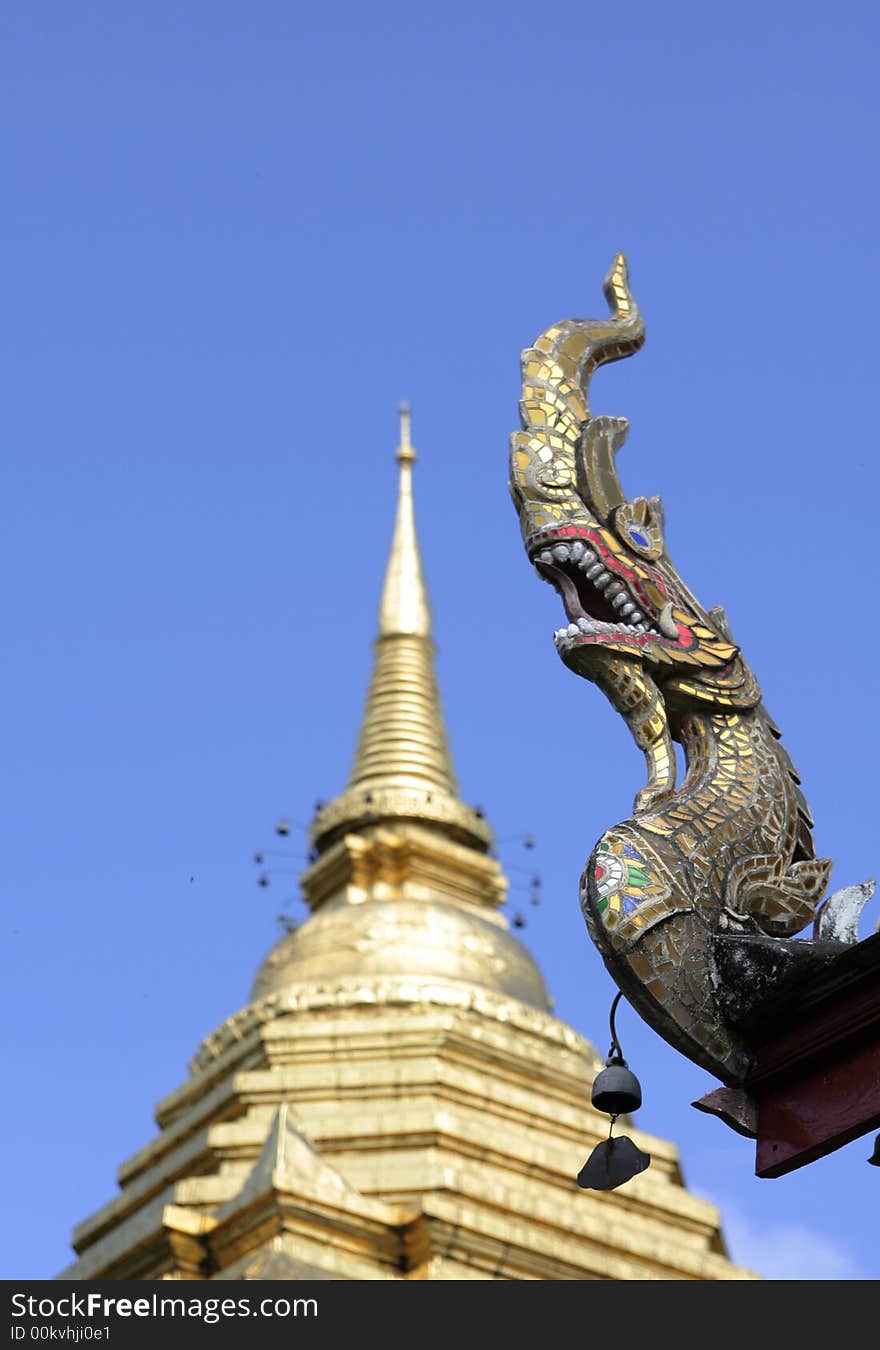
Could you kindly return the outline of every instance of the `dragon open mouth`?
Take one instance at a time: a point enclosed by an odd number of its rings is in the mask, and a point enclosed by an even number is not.
[[[544,548],[532,557],[534,564],[541,577],[550,582],[561,596],[570,625],[554,634],[556,640],[579,638],[595,641],[624,640],[645,646],[662,638],[679,638],[678,630],[666,611],[655,617],[645,614],[646,604],[620,576],[610,570],[594,549],[579,538]]]

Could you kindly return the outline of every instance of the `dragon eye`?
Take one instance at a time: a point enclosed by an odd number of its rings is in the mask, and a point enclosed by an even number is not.
[[[638,497],[619,505],[614,516],[614,529],[621,542],[645,559],[654,560],[661,556],[664,548],[662,532],[662,510],[655,510],[653,503],[642,497]]]

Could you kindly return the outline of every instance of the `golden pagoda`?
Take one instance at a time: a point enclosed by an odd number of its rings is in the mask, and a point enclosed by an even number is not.
[[[409,413],[402,409],[397,515],[380,607],[373,672],[351,774],[343,793],[318,811],[310,828],[314,860],[300,879],[311,917],[276,943],[257,973],[249,1002],[202,1041],[185,1082],[155,1109],[160,1134],[119,1167],[119,1194],[76,1228],[72,1242],[78,1258],[57,1277],[68,1280],[188,1279],[237,1280],[718,1280],[755,1278],[727,1258],[716,1207],[686,1191],[673,1145],[628,1126],[637,1144],[651,1154],[651,1167],[614,1192],[583,1191],[574,1180],[587,1152],[608,1133],[608,1119],[590,1106],[590,1084],[603,1062],[591,1043],[554,1016],[541,973],[500,912],[508,888],[485,819],[459,799],[435,674],[430,610],[414,524]]]

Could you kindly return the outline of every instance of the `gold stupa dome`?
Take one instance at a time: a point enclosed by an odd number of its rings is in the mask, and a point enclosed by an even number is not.
[[[606,1138],[609,1120],[590,1105],[590,1086],[603,1061],[593,1045],[553,1015],[541,973],[505,919],[507,884],[484,812],[460,798],[435,678],[430,612],[415,530],[408,411],[402,411],[398,509],[379,617],[374,664],[352,769],[341,794],[315,810],[301,889],[310,916],[276,943],[258,970],[250,1001],[207,1035],[190,1063],[190,1074],[155,1110],[160,1131],[119,1168],[120,1192],[73,1233],[77,1260],[57,1277],[63,1280],[379,1281],[490,1280],[708,1280],[750,1277],[726,1260],[716,1209],[684,1191],[674,1147],[637,1133],[654,1161],[624,1197],[578,1188],[574,1180],[587,1150]]]
[[[519,1000],[547,1012],[551,1004],[541,973],[526,949],[492,914],[483,915],[455,904],[406,898],[397,900],[371,900],[355,905],[341,899],[322,908],[298,929],[284,936],[272,949],[257,973],[250,999],[255,1002],[300,983],[334,982],[352,975],[368,983],[375,977],[408,976],[418,983],[428,980],[475,985]]]
[[[493,833],[482,812],[465,804],[459,795],[435,676],[431,613],[414,520],[412,468],[416,455],[410,439],[409,408],[402,405],[397,515],[379,609],[374,666],[351,773],[342,794],[318,808],[309,833],[315,859],[299,880],[312,917],[277,943],[258,970],[251,997],[255,1003],[305,984],[362,981],[375,998],[377,983],[408,977],[414,990],[453,984],[513,998],[546,1012],[551,1004],[541,973],[523,945],[510,933],[501,910],[508,883],[492,851]]]

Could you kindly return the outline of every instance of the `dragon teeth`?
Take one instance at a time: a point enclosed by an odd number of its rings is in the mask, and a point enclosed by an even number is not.
[[[538,554],[538,560],[545,564],[549,564],[553,562],[553,557],[550,550],[544,550]]]
[[[572,560],[577,561],[580,559],[584,552],[585,547],[582,541],[575,539],[570,546],[570,556]]]
[[[643,620],[637,623],[632,621],[632,615],[629,622],[609,623],[582,616],[578,620],[554,631],[553,635],[554,643],[558,647],[563,643],[567,643],[579,635],[618,638],[625,634],[640,635],[657,632]]]
[[[613,595],[611,602],[614,607],[622,611],[623,607],[627,604],[627,597],[625,592],[621,591]]]
[[[563,562],[568,560],[570,555],[568,544],[558,544],[553,546],[551,551],[553,559],[559,562]]]

